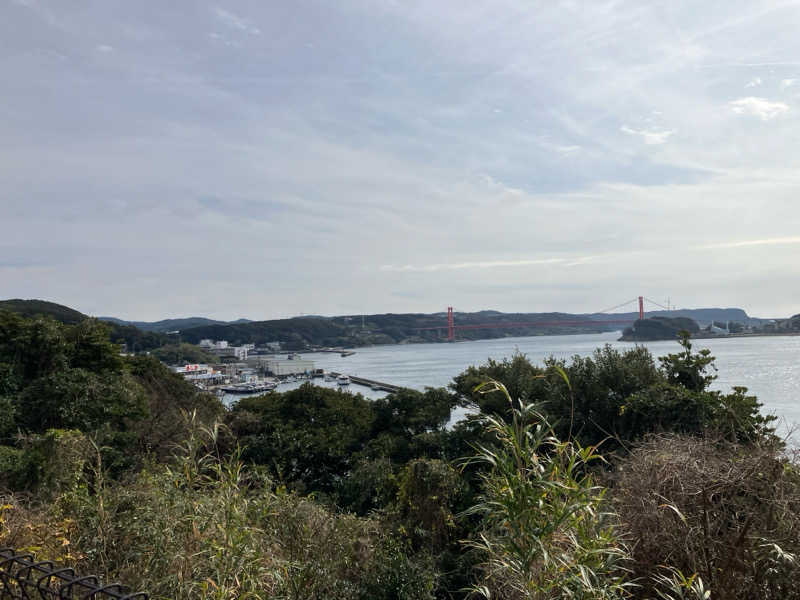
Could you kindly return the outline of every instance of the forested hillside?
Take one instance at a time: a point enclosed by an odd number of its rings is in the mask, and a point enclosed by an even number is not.
[[[632,327],[624,329],[621,340],[626,341],[677,340],[683,331],[693,334],[699,332],[700,328],[696,322],[691,319],[683,317],[670,318],[668,317],[654,317],[650,318],[637,320]]]
[[[149,454],[167,455],[172,445],[183,439],[180,432],[181,412],[197,410],[209,420],[220,413],[222,407],[214,397],[201,393],[154,358],[141,356],[127,358],[120,355],[119,347],[111,341],[109,327],[93,319],[86,319],[74,325],[65,325],[47,317],[26,318],[0,309],[0,463],[0,485],[34,489],[59,474],[54,471],[60,439],[64,436],[71,439],[78,434],[88,436],[101,452],[107,468],[116,473],[138,466]]]
[[[0,301],[0,310],[6,310],[26,317],[43,316],[49,317],[61,323],[72,325],[82,322],[89,317],[73,309],[56,303],[40,300],[31,300],[14,299]],[[119,322],[109,322],[108,326],[112,342],[119,344],[124,344],[129,352],[143,352],[158,348],[171,342],[170,338],[164,334],[140,330],[136,327]]]
[[[375,344],[446,341],[447,331],[447,314],[389,314],[330,317],[298,317],[289,319],[253,322],[241,324],[196,327],[181,331],[182,340],[195,343],[204,338],[225,339],[235,343],[262,343],[279,340],[289,349],[302,349],[309,346],[348,346],[353,347]],[[588,317],[557,313],[497,313],[493,311],[484,311],[476,313],[456,313],[457,325],[464,326],[482,325],[480,328],[458,330],[457,336],[460,340],[483,339],[514,336],[602,332],[618,329],[618,325],[591,321]]]
[[[590,356],[533,364],[522,355],[469,368],[454,379],[449,389],[403,390],[373,402],[350,392],[305,385],[293,391],[246,398],[227,410],[149,357],[121,357],[104,324],[91,319],[72,325],[0,311],[0,544],[144,590],[157,600],[221,599],[226,598],[462,600],[469,598],[561,599],[679,599],[740,598],[800,598],[800,465],[785,454],[758,402],[744,387],[725,392],[711,390],[714,357],[682,338],[673,353],[655,360],[643,346],[620,351],[605,346]],[[472,406],[470,417],[447,428],[453,407]]]
[[[251,322],[247,319],[239,319],[235,321],[222,321],[200,317],[196,317],[165,319],[153,322],[143,321],[127,321],[113,317],[99,317],[100,320],[121,325],[133,326],[144,331],[148,331],[166,333],[195,327],[215,325],[237,324]]]
[[[18,299],[11,299],[7,300],[0,300],[0,310],[4,310],[11,311],[26,317],[43,316],[49,316],[62,323],[69,324],[76,324],[87,318],[87,316],[69,307],[48,301],[32,299],[28,300]]]
[[[203,339],[224,339],[234,344],[281,342],[285,349],[302,350],[314,347],[355,347],[378,344],[426,342],[442,342],[447,340],[447,313],[397,313],[330,317],[310,316],[261,321],[242,320],[225,322],[198,317],[147,322],[129,322],[109,317],[101,318],[110,324],[112,338],[115,342],[124,343],[130,352],[150,351],[163,346],[184,343],[196,344]],[[638,320],[638,314],[506,313],[487,310],[471,313],[455,313],[457,340],[470,340],[522,336],[595,333],[622,329]],[[694,327],[691,315],[701,319],[728,317],[742,323],[761,322],[748,316],[740,309],[689,309],[660,313],[651,313],[639,336],[631,339],[675,339],[678,328],[666,326],[668,322],[683,323],[692,331]],[[10,300],[0,302],[0,306],[27,316],[48,315],[62,322],[74,324],[87,317],[79,312],[58,304],[37,300]]]

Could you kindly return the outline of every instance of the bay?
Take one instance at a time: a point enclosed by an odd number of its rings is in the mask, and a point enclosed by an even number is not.
[[[633,343],[617,341],[619,331],[599,334],[523,337],[436,344],[389,345],[358,348],[353,356],[346,357],[325,353],[309,353],[302,355],[315,361],[316,367],[421,390],[427,387],[447,386],[455,376],[470,366],[484,363],[490,358],[501,360],[518,352],[525,354],[532,362],[540,364],[549,356],[567,359],[574,355],[587,355],[606,344],[619,349],[633,347]],[[774,414],[780,418],[779,431],[786,432],[792,425],[800,424],[800,359],[800,337],[783,336],[707,339],[693,340],[695,350],[707,347],[716,358],[718,379],[712,384],[715,389],[728,391],[734,386],[746,386],[764,405],[761,412]],[[680,347],[676,341],[644,342],[655,357],[678,351]],[[372,398],[384,395],[361,386],[351,385],[352,390]],[[280,389],[295,387],[291,384]]]

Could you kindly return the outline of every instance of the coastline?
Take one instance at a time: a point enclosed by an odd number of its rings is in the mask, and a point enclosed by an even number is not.
[[[715,339],[738,338],[776,337],[795,337],[800,336],[800,332],[785,332],[767,333],[762,332],[758,333],[746,333],[716,334],[702,333],[692,334],[690,339]],[[638,342],[661,341],[673,341],[678,338],[662,338],[644,339],[622,336],[616,341],[627,342]]]

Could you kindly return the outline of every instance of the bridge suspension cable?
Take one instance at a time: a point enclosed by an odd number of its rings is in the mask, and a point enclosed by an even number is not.
[[[639,296],[635,298],[597,312],[584,315],[578,319],[543,320],[530,322],[521,322],[497,321],[485,323],[469,323],[461,325],[455,323],[455,312],[452,306],[447,307],[447,320],[446,324],[414,328],[419,331],[428,330],[447,330],[447,341],[455,341],[455,334],[459,330],[520,327],[530,327],[553,326],[559,327],[570,326],[594,326],[625,325],[631,324],[637,319],[633,317],[614,319],[593,320],[586,318],[592,315],[599,315],[603,314],[611,317],[616,316],[623,317],[625,313],[616,315],[610,312],[638,302],[638,319],[644,319],[645,315],[644,306],[645,301],[665,310],[670,309],[644,296]]]
[[[646,301],[664,310],[665,310],[669,311],[670,309],[648,298],[644,298]]]
[[[630,300],[609,308],[599,311],[595,314],[609,313],[614,310],[618,309],[633,303],[637,302],[638,298],[634,298]]]

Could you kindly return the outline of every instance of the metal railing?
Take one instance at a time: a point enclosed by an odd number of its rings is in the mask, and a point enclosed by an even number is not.
[[[60,567],[51,561],[36,561],[32,554],[20,553],[10,548],[0,548],[0,600],[23,599],[33,599],[46,600],[55,599],[110,600],[149,600],[146,593],[130,593],[120,584],[103,584],[97,576],[81,576],[76,574],[73,569]]]

